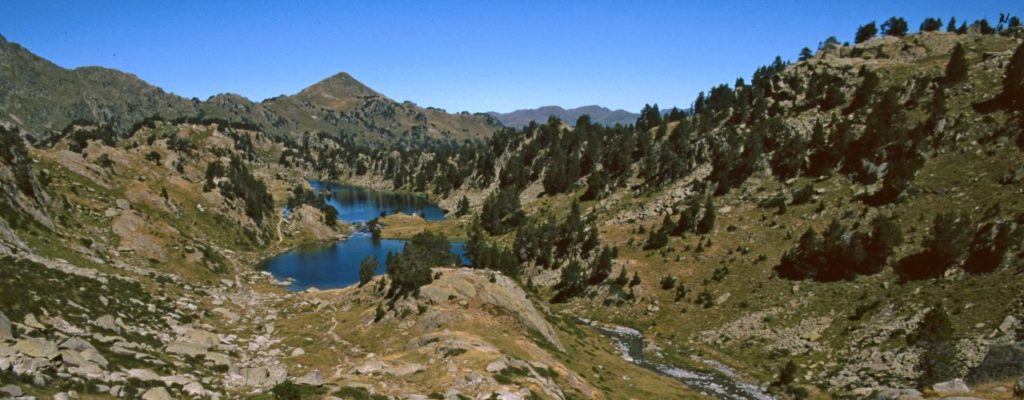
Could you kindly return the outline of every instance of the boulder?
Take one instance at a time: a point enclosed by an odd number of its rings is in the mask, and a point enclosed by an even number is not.
[[[294,384],[301,384],[313,386],[324,386],[324,380],[319,370],[313,370],[308,373],[302,377],[294,379]]]
[[[30,328],[35,329],[45,329],[45,326],[36,318],[34,314],[30,313],[25,315],[24,321],[24,325]]]
[[[161,377],[150,369],[136,368],[134,369],[129,369],[127,372],[128,377],[136,379],[143,381],[160,381]]]
[[[486,366],[486,371],[492,373],[497,373],[507,368],[507,364],[503,357],[502,359],[497,360],[490,363]]]
[[[85,365],[90,362],[84,358],[80,352],[73,350],[68,349],[60,350],[60,354],[62,362],[68,365],[75,366],[81,366]]]
[[[984,358],[979,365],[970,370],[966,378],[967,382],[973,385],[981,383],[1010,379],[1024,375],[1024,343],[1017,343],[1015,344],[997,344],[990,346]]]
[[[948,381],[939,383],[932,385],[932,390],[937,393],[941,394],[948,393],[961,393],[968,392],[971,390],[963,380],[958,378],[953,380]]]
[[[30,337],[19,340],[13,347],[14,350],[30,357],[39,358],[50,360],[56,358],[59,354],[58,346],[54,343],[43,339]]]
[[[923,394],[917,390],[913,389],[882,388],[881,388],[874,391],[869,398],[873,400],[916,400],[923,399]]]
[[[81,352],[87,350],[91,350],[95,351],[97,349],[87,341],[77,337],[73,337],[66,340],[60,344],[60,348],[65,349],[69,349]]]
[[[1024,398],[1024,377],[1018,378],[1014,386],[1013,392],[1015,396],[1019,397]]]
[[[167,353],[190,356],[196,356],[204,354],[207,352],[207,348],[198,344],[178,341],[176,341],[166,346],[165,350]]]
[[[195,398],[203,397],[208,395],[208,391],[198,382],[191,382],[183,386],[182,391],[187,394]]]
[[[7,396],[14,397],[19,397],[23,395],[23,393],[20,387],[15,385],[8,385],[0,387],[0,393],[6,394]]]
[[[214,363],[214,365],[223,366],[229,366],[233,365],[231,357],[227,355],[221,353],[213,352],[208,352],[203,355],[206,359]]]
[[[408,364],[385,369],[384,372],[390,375],[401,377],[409,376],[422,371],[426,370],[426,367],[420,364],[416,363],[411,363],[413,364]]]
[[[0,342],[9,339],[13,339],[13,333],[10,320],[0,311]]]
[[[256,387],[261,388],[273,386],[283,382],[287,379],[287,371],[282,367],[258,367],[242,368],[235,373],[228,377],[233,386],[252,387]]]
[[[11,370],[15,373],[21,375],[31,374],[46,368],[50,366],[48,359],[27,357],[19,357],[11,364]]]
[[[116,324],[114,317],[108,314],[99,317],[92,323],[98,327],[105,329],[109,331],[118,332],[119,328]]]
[[[172,398],[165,388],[161,387],[156,387],[148,389],[142,396],[141,399],[146,400],[172,400]]]
[[[297,357],[305,354],[305,353],[304,349],[300,348],[295,348],[290,352],[291,357]]]
[[[355,372],[362,375],[370,375],[381,371],[384,369],[384,365],[381,361],[371,360],[373,361],[368,361],[360,365],[355,368]]]

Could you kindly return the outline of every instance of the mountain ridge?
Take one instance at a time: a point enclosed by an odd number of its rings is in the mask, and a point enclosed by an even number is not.
[[[545,123],[550,116],[555,116],[573,126],[581,115],[589,115],[592,122],[607,126],[612,126],[616,124],[627,125],[635,123],[638,114],[620,109],[613,110],[599,105],[587,105],[568,109],[555,105],[551,105],[530,109],[520,109],[505,113],[491,111],[486,113],[496,118],[504,125],[510,127],[520,127],[528,125],[532,122]]]
[[[482,114],[451,114],[432,108],[424,108],[409,102],[398,103],[363,84],[346,72],[341,72],[321,80],[293,94],[276,97],[257,102],[234,93],[221,93],[202,101],[181,97],[149,83],[133,74],[109,68],[90,66],[68,69],[52,63],[18,44],[2,39],[0,43],[0,117],[16,123],[33,142],[45,141],[77,120],[108,125],[125,135],[136,124],[148,118],[157,117],[169,120],[218,120],[261,129],[271,135],[297,137],[307,132],[323,132],[367,144],[389,143],[403,141],[457,140],[485,138],[502,126],[493,118]]]

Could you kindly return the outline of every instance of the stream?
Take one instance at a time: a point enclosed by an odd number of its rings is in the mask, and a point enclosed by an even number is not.
[[[730,368],[720,363],[709,360],[700,360],[715,370],[710,372],[689,370],[669,365],[647,360],[643,352],[644,346],[644,338],[641,332],[631,328],[604,324],[580,318],[579,321],[610,339],[619,350],[623,359],[637,365],[676,379],[691,388],[701,393],[718,399],[739,400],[753,399],[760,400],[772,400],[776,399],[757,385],[742,382],[738,373]]]

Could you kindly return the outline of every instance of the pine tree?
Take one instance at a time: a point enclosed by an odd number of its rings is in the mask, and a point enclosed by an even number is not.
[[[1020,44],[1015,50],[1008,64],[1003,80],[1003,91],[1001,96],[1005,99],[1006,105],[1009,109],[1019,111],[1024,110],[1024,44]]]
[[[948,314],[941,304],[929,310],[924,317],[914,333],[908,339],[909,344],[922,346],[925,350],[920,359],[918,368],[921,373],[919,380],[919,385],[926,387],[936,383],[956,378],[959,365],[955,343],[953,326]]]
[[[868,40],[872,38],[877,35],[878,31],[875,21],[869,23],[858,27],[855,37],[855,43],[859,44]]]
[[[697,227],[697,233],[704,234],[710,233],[714,227],[716,217],[716,213],[712,197],[708,196],[705,202],[704,209],[704,213]]]
[[[905,19],[898,17],[893,16],[881,25],[882,34],[886,36],[891,36],[900,37],[905,36],[908,32],[908,25]]]
[[[942,27],[942,23],[941,19],[933,18],[928,17],[921,24],[919,28],[921,32],[926,32],[939,31]]]
[[[464,195],[461,199],[458,205],[458,208],[455,214],[458,217],[464,216],[469,214],[470,210],[470,204],[468,198]]]
[[[362,286],[369,282],[373,278],[375,270],[378,268],[379,262],[376,257],[372,255],[367,255],[362,261],[360,265],[359,276],[360,281],[359,286]]]
[[[965,53],[961,44],[957,43],[952,52],[946,67],[943,81],[948,84],[954,84],[966,80],[968,69],[965,57]]]
[[[813,53],[812,52],[808,47],[804,47],[800,52],[798,58],[799,61],[806,61],[813,57]]]
[[[957,27],[956,22],[957,22],[955,17],[951,17],[947,25],[946,32],[951,33],[956,33]]]

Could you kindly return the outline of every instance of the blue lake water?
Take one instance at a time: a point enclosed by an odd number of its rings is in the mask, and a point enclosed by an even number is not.
[[[376,257],[379,263],[375,272],[378,276],[386,271],[384,263],[389,252],[401,252],[405,246],[406,240],[382,239],[374,243],[370,234],[365,232],[356,232],[346,239],[327,246],[297,249],[281,254],[266,261],[263,267],[278,279],[292,278],[293,282],[287,289],[299,291],[314,287],[318,289],[340,288],[359,282],[359,266],[365,257],[371,255]],[[463,264],[470,264],[464,255],[463,242],[451,242],[452,252],[460,257]]]
[[[418,215],[429,221],[444,220],[445,212],[424,197],[418,195],[375,190],[357,186],[324,182],[311,179],[310,184],[317,192],[329,191],[331,195],[327,201],[339,212],[338,218],[349,223],[359,223],[366,222],[383,214],[393,214],[399,212]]]
[[[261,266],[280,280],[290,278],[294,281],[287,289],[297,291],[310,288],[325,289],[349,286],[359,281],[359,266],[366,256],[375,256],[379,263],[375,274],[384,274],[386,255],[391,252],[400,253],[405,247],[406,240],[382,239],[375,242],[368,232],[355,232],[347,239],[325,246],[295,249],[266,260]],[[338,219],[350,223],[363,223],[385,214],[400,212],[419,215],[428,220],[435,221],[445,219],[445,212],[422,196],[380,191],[349,185],[310,181],[311,186],[318,191],[331,191],[329,202],[338,212]],[[464,253],[462,242],[451,242],[451,252],[459,256],[463,264],[470,264]]]

